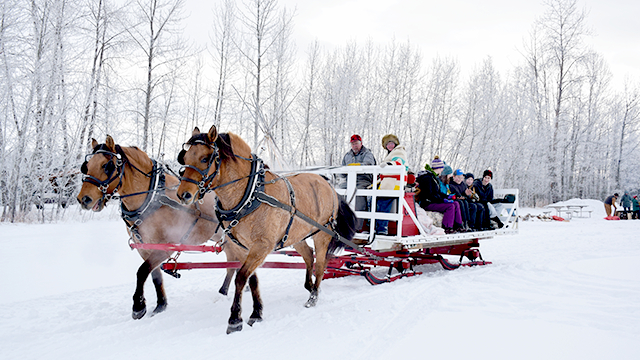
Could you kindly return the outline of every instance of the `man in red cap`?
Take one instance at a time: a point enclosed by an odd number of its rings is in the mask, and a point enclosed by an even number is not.
[[[353,134],[350,139],[351,150],[347,152],[343,158],[342,166],[352,165],[350,166],[358,165],[362,166],[369,165],[377,165],[375,158],[369,149],[362,145],[362,140],[361,135]],[[356,181],[356,188],[361,189],[367,189],[372,185],[373,179],[373,174],[358,174]],[[363,196],[356,196],[356,200],[355,211],[369,211],[369,200]],[[356,228],[359,230],[363,223],[359,223]]]

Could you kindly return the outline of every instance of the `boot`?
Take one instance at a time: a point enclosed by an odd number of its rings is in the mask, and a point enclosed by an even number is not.
[[[498,228],[502,228],[504,225],[499,218],[499,217],[496,216],[496,217],[491,218],[491,220],[496,222],[498,226]]]

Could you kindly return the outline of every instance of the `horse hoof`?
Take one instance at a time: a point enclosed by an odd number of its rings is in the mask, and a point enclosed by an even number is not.
[[[306,309],[307,308],[314,307],[317,303],[318,299],[318,295],[316,294],[311,294],[308,300],[305,304]]]
[[[153,311],[151,315],[152,317],[160,313],[165,311],[167,307],[167,302],[160,304],[159,303]]]
[[[239,323],[235,324],[229,324],[226,333],[228,334],[232,334],[230,333],[241,331],[243,326],[242,322],[240,321]]]
[[[221,287],[218,292],[223,295],[226,296],[228,295],[228,288],[222,287]]]
[[[132,317],[134,320],[138,320],[142,318],[146,313],[146,307],[138,311],[134,310],[132,312]]]
[[[250,326],[257,322],[261,322],[264,320],[260,317],[252,317],[248,320],[247,324]]]

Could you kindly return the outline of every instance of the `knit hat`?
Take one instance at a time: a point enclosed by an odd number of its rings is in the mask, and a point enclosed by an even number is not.
[[[493,175],[491,170],[485,170],[483,173],[483,179],[486,176],[491,176],[489,177],[493,178]]]
[[[474,175],[472,173],[468,173],[466,174],[465,175],[465,180],[469,178],[475,179]]]
[[[444,168],[444,162],[436,155],[434,159],[432,160],[430,165],[433,170],[441,169]]]
[[[388,142],[392,142],[395,143],[396,146],[400,144],[398,138],[393,134],[388,134],[382,137],[382,147],[386,149],[386,145]]]
[[[441,175],[446,176],[452,174],[453,174],[453,170],[452,170],[451,166],[445,164],[442,172]]]
[[[453,174],[454,174],[454,176],[464,175],[464,172],[460,169],[456,169]]]
[[[360,135],[355,134],[351,136],[350,141],[351,142],[357,141],[361,141],[362,143],[362,139]]]

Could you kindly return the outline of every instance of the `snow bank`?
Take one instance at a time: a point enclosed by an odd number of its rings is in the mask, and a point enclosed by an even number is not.
[[[565,222],[521,222],[519,235],[498,237],[481,242],[482,255],[494,264],[448,272],[434,265],[420,267],[423,275],[373,287],[360,277],[325,280],[317,307],[309,309],[302,307],[309,294],[303,288],[304,270],[259,269],[265,321],[231,335],[224,334],[232,299],[216,293],[224,276],[224,270],[186,270],[180,280],[165,276],[169,306],[166,312],[134,322],[130,315],[139,256],[128,249],[126,232],[121,221],[108,219],[40,225],[0,225],[3,266],[1,278],[0,341],[1,359],[142,359],[163,358],[206,359],[288,359],[292,358],[321,359],[331,358],[384,359],[408,356],[430,357],[470,356],[476,359],[636,359],[640,334],[640,264],[634,259],[640,250],[640,221],[604,221],[601,202],[593,201],[593,217]],[[148,307],[155,306],[155,297],[150,280],[146,286]],[[182,255],[204,261],[216,254]],[[244,297],[245,317],[249,314],[251,298]],[[541,209],[522,209],[521,214],[532,213]]]

